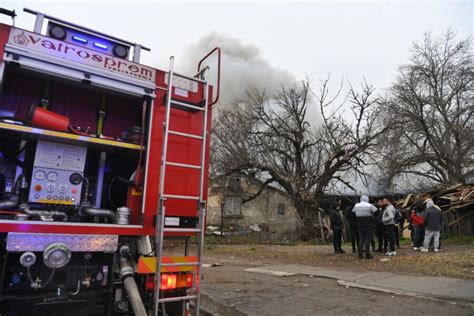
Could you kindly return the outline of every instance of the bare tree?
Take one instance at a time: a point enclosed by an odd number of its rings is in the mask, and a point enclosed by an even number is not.
[[[382,123],[390,131],[384,135],[381,164],[386,185],[392,185],[408,178],[416,178],[429,183],[464,183],[470,178],[474,177],[474,73],[470,39],[458,41],[454,32],[448,31],[443,38],[433,38],[431,34],[425,34],[423,41],[413,44],[410,62],[399,69],[399,74],[388,95],[382,103],[384,115]]]
[[[236,171],[257,175],[265,185],[275,183],[285,190],[297,210],[301,222],[300,237],[304,239],[311,238],[317,232],[314,228],[318,207],[325,191],[333,186],[340,184],[351,187],[348,177],[348,173],[363,174],[362,169],[381,131],[375,123],[379,112],[375,111],[376,101],[373,95],[374,89],[364,82],[360,93],[351,87],[348,97],[338,107],[336,103],[342,90],[342,86],[334,96],[330,96],[329,79],[321,82],[320,89],[314,96],[322,112],[323,122],[318,128],[314,127],[309,123],[307,112],[312,91],[308,80],[289,88],[283,87],[271,98],[261,91],[250,92],[246,101],[220,113],[214,124],[213,143],[214,167],[218,169],[220,174]],[[341,110],[348,101],[350,105],[351,113],[354,119],[345,118]]]

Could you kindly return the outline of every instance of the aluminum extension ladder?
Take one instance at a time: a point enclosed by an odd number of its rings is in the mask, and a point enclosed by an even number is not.
[[[205,166],[209,102],[208,101],[209,84],[205,79],[191,78],[174,72],[174,59],[173,55],[170,59],[166,100],[166,106],[161,164],[160,172],[159,195],[159,202],[156,222],[155,241],[156,271],[156,278],[155,282],[153,311],[155,316],[158,316],[159,307],[162,303],[183,301],[186,302],[194,301],[194,310],[193,315],[199,315],[202,260],[203,248],[205,233],[205,216],[206,206],[203,198],[204,194]],[[197,262],[171,263],[162,263],[164,234],[168,232],[196,233],[198,247],[197,254]],[[161,268],[169,266],[191,266],[196,266],[194,281],[193,293],[186,296],[164,298],[160,298]],[[165,192],[166,166],[196,169],[200,170],[199,185],[199,196],[172,195]],[[195,228],[165,228],[166,207],[165,203],[167,199],[190,200],[197,200],[197,205],[199,222]],[[201,142],[200,165],[193,165],[169,161],[167,160],[168,140],[170,134],[188,138],[199,139]],[[177,106],[182,109],[189,109],[195,111],[203,111],[203,127],[201,135],[196,135],[170,130],[170,114],[172,106]],[[172,99],[173,80],[174,76],[183,78],[204,84],[204,103],[203,107],[196,106],[181,102],[176,101]],[[199,74],[202,78],[205,71]]]

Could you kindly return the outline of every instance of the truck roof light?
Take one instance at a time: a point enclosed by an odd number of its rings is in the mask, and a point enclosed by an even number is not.
[[[53,25],[49,30],[49,35],[53,38],[60,40],[64,40],[65,39],[67,34],[65,29],[62,27],[57,25]]]
[[[87,39],[84,38],[79,36],[72,36],[72,39],[78,42],[80,42],[84,44],[87,44],[88,43]]]
[[[113,49],[113,52],[114,56],[121,58],[126,58],[128,54],[128,49],[124,46],[120,45],[116,45]]]
[[[93,45],[95,47],[106,50],[108,49],[108,46],[104,44],[96,42],[94,42]]]

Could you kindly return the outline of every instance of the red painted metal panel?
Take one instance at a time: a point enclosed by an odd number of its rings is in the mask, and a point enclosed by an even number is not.
[[[4,47],[9,37],[11,26],[3,24],[0,24],[0,60],[3,60],[4,51]]]
[[[145,205],[144,224],[146,228],[154,227],[155,216],[158,206],[160,163],[162,151],[163,129],[163,123],[165,119],[165,105],[166,95],[164,91],[157,89],[152,124],[152,134],[149,145],[150,155],[148,163],[148,176],[146,185],[147,191]],[[199,188],[199,170],[169,166],[166,171],[165,184],[165,194],[197,196]],[[169,138],[168,161],[195,165],[199,165],[200,161],[201,140],[182,137],[170,134]],[[191,112],[172,108],[170,115],[170,130],[197,135],[202,135],[204,111]],[[187,200],[169,199],[166,203],[166,216],[176,216],[197,217],[197,201]],[[209,162],[210,137],[208,137],[206,143],[205,175],[204,188],[204,199],[207,200],[207,192],[208,182],[207,178]],[[199,91],[195,94],[190,93],[187,102],[192,103],[203,99],[203,85],[199,84]],[[210,136],[211,124],[211,109],[209,109],[207,131]],[[164,83],[158,81],[165,77],[160,71],[157,75],[157,85],[160,86]],[[185,234],[169,233],[168,235],[187,235]],[[210,96],[213,90],[210,86]]]

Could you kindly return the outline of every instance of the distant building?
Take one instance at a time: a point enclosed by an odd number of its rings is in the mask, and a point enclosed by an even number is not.
[[[229,176],[223,176],[218,178],[210,183],[208,194],[208,203],[207,224],[220,227],[222,219],[224,224],[224,231],[240,231],[244,233],[246,231],[259,230],[277,235],[284,233],[292,233],[296,232],[297,218],[296,212],[290,200],[282,190],[271,186],[264,188],[260,195],[253,199],[249,200],[261,187],[262,183],[258,180],[254,178],[239,174]]]

